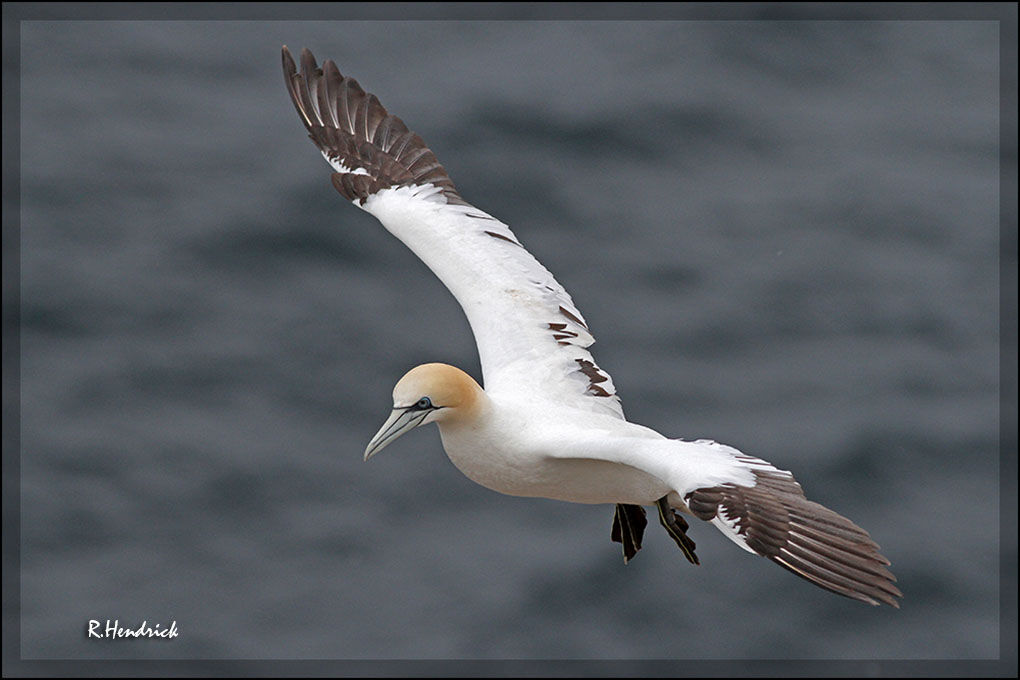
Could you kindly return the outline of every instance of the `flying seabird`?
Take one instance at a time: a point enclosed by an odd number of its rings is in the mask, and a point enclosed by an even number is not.
[[[364,451],[366,461],[410,429],[436,422],[448,458],[470,479],[501,494],[616,506],[610,538],[622,544],[625,563],[639,551],[646,522],[644,506],[654,506],[660,522],[690,562],[699,564],[684,515],[707,521],[743,549],[764,557],[824,589],[873,605],[885,603],[898,608],[896,580],[869,534],[848,519],[808,499],[790,472],[711,440],[683,441],[627,421],[610,375],[597,364],[589,349],[595,339],[565,288],[523,246],[507,225],[463,200],[445,169],[420,137],[327,59],[320,69],[309,49],[302,50],[300,74],[287,46],[283,47],[283,68],[288,92],[313,142],[334,170],[332,184],[344,198],[373,215],[437,275],[464,308],[480,353],[484,390],[467,372],[438,362],[417,366],[401,377],[393,391],[393,411]]]

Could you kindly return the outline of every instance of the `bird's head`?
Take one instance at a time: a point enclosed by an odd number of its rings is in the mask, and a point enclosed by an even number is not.
[[[404,375],[397,383],[393,391],[393,412],[367,446],[364,457],[365,461],[405,433],[417,427],[431,422],[444,423],[468,417],[475,409],[484,393],[475,380],[458,368],[443,363],[431,363],[417,366]]]

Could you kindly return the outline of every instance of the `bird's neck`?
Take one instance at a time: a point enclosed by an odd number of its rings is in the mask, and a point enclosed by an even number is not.
[[[467,429],[475,429],[491,418],[494,406],[492,401],[480,385],[473,378],[463,373],[463,380],[459,386],[460,398],[460,403],[438,422],[441,432],[450,433]]]

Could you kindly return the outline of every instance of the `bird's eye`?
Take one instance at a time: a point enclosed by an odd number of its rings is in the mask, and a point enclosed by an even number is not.
[[[416,404],[417,408],[422,410],[432,408],[432,403],[428,397],[423,397]]]

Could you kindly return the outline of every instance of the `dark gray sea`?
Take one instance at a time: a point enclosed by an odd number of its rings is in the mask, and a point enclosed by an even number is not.
[[[992,21],[474,21],[344,22],[32,21],[21,30],[21,652],[30,659],[985,659],[999,656],[1000,553],[1017,554],[999,535],[999,31]],[[610,536],[613,508],[500,496],[467,480],[447,461],[435,427],[410,433],[366,465],[363,448],[390,411],[392,385],[412,365],[450,362],[481,378],[474,340],[457,302],[409,250],[330,187],[330,170],[307,137],[284,88],[279,54],[282,44],[332,59],[426,139],[469,202],[502,219],[567,288],[598,338],[593,354],[615,381],[629,418],[675,437],[717,439],[794,472],[810,497],[855,520],[882,546],[903,591],[902,610],[871,607],[825,592],[738,548],[708,524],[691,526],[703,566],[692,567],[653,520],[640,553],[628,566]],[[94,640],[85,634],[89,619],[177,626],[173,640]]]

